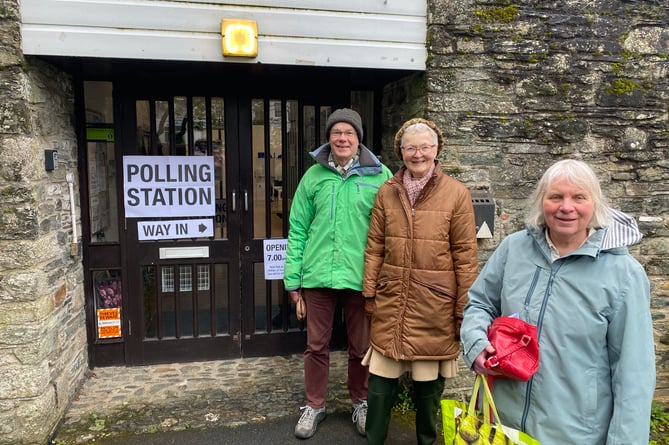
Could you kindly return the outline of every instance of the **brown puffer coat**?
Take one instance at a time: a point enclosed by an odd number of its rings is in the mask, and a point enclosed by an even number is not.
[[[437,166],[434,175],[428,182],[412,208],[407,193],[402,184],[403,167],[379,189],[372,213],[365,255],[363,293],[365,297],[375,296],[376,307],[371,324],[371,345],[385,356],[399,360],[446,360],[455,358],[460,354],[459,331],[469,288],[477,276],[477,247],[473,207],[470,193],[462,183],[448,176]]]

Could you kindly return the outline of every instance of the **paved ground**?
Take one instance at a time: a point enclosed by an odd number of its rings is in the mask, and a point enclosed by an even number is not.
[[[365,441],[357,433],[350,419],[350,401],[346,388],[346,362],[345,351],[332,352],[327,408],[329,414],[314,438],[308,441],[300,441],[293,436],[293,427],[300,415],[299,407],[304,404],[303,386],[302,355],[255,358],[133,367],[111,367],[97,368],[92,371],[65,416],[61,426],[52,440],[52,444],[63,445],[96,443],[110,445],[193,444],[250,444],[259,443],[286,444],[301,443],[354,445]],[[404,419],[393,419],[388,444],[415,443],[413,428],[405,423]]]
[[[251,445],[255,444],[288,445],[316,445],[320,444],[335,445],[364,445],[366,439],[353,430],[349,413],[338,412],[330,415],[319,425],[317,433],[309,440],[301,440],[294,437],[293,432],[295,421],[293,416],[259,422],[250,423],[236,427],[216,427],[199,430],[189,430],[130,436],[122,436],[100,440],[96,443],[103,445],[202,445],[221,444],[240,444]],[[391,425],[388,439],[384,445],[403,445],[415,443],[414,430],[409,426],[396,422]]]

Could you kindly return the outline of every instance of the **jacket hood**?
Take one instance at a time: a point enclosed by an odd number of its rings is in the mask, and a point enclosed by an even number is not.
[[[613,209],[609,209],[611,213],[612,219],[610,225],[606,227],[606,231],[602,240],[600,248],[603,250],[608,250],[613,248],[630,246],[640,242],[643,236],[638,227],[636,220],[632,217],[618,210]]]

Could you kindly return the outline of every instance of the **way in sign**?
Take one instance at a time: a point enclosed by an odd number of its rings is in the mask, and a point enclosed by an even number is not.
[[[147,225],[143,226],[144,235],[150,237],[169,237],[172,226],[171,224],[158,224],[156,225]],[[176,224],[175,227],[176,233],[187,233],[188,229],[187,225],[183,224]]]
[[[138,240],[156,240],[169,239],[188,238],[213,237],[213,218],[208,219],[201,219],[150,221],[138,221]]]

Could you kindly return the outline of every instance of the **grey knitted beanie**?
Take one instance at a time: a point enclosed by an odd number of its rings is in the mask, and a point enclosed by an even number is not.
[[[326,123],[326,135],[329,140],[331,128],[338,122],[346,122],[353,126],[357,133],[358,138],[361,142],[363,138],[363,133],[362,120],[359,114],[355,110],[346,108],[336,110],[332,113],[329,116]]]

